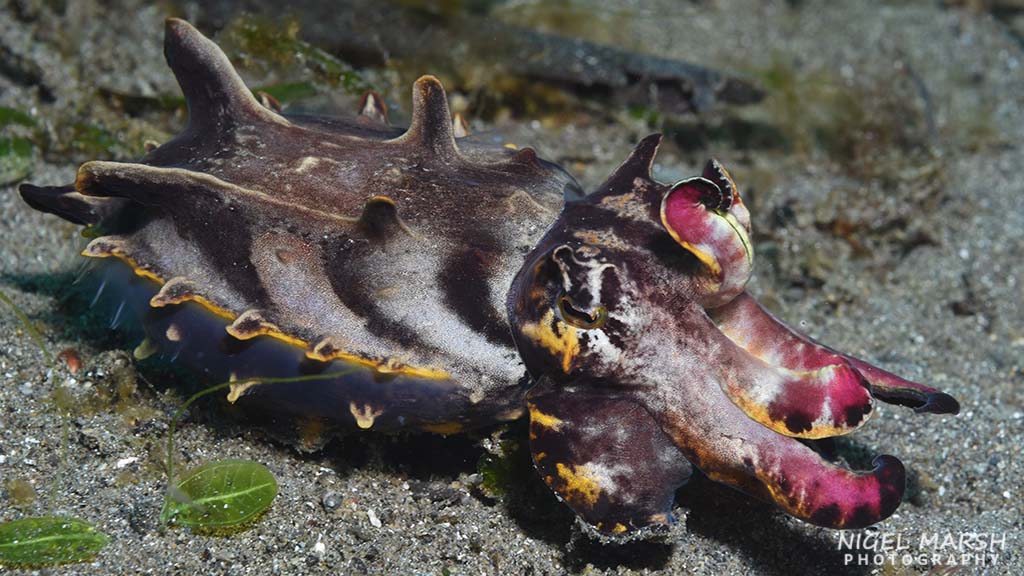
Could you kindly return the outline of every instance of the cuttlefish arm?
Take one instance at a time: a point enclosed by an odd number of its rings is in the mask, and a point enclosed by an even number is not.
[[[748,368],[733,365],[757,361],[755,357],[729,353],[720,355],[735,345],[718,331],[703,311],[693,309],[676,313],[669,329],[659,330],[661,351],[657,356],[665,364],[653,367],[652,388],[636,396],[689,461],[712,479],[774,503],[791,515],[820,526],[832,528],[857,528],[867,526],[888,517],[899,506],[905,487],[905,469],[895,457],[883,455],[876,458],[871,471],[857,472],[827,461],[798,439],[778,433],[749,417],[729,396],[723,381]]]
[[[782,435],[808,439],[820,439],[849,433],[863,425],[872,413],[872,399],[866,379],[842,358],[837,358],[834,362],[811,366],[777,364],[757,356],[726,338],[721,338],[716,353],[709,361],[722,367],[721,376],[715,379],[727,396],[750,418]]]
[[[772,355],[751,355],[745,348],[747,334],[745,325],[736,326],[735,346],[724,345],[718,356],[733,358],[725,364],[731,369],[720,382],[728,396],[750,417],[780,433],[801,438],[816,439],[849,433],[865,423],[872,409],[868,382],[843,356],[821,352],[812,357],[813,362],[780,362]],[[749,237],[750,219],[734,182],[722,165],[713,159],[707,163],[701,176],[680,181],[667,189],[660,202],[660,223],[673,239],[701,263],[695,282],[690,284],[694,297],[701,306],[713,312],[719,308],[731,310],[730,303],[746,294],[744,288],[752,272],[753,254]],[[784,353],[800,353],[795,349]]]
[[[813,424],[806,432],[834,433],[837,426],[829,418],[807,417],[849,413],[829,408],[845,397],[832,391],[860,390],[859,411],[870,406],[870,397],[862,379],[845,363],[826,366],[821,370],[788,370],[764,362],[722,334],[698,303],[677,300],[669,307],[655,305],[663,295],[658,287],[641,287],[630,281],[623,267],[610,267],[599,252],[562,246],[555,247],[527,279],[534,289],[519,292],[523,297],[512,311],[534,315],[520,323],[519,341],[528,358],[546,354],[543,374],[529,394],[533,460],[543,480],[586,522],[608,535],[631,532],[641,527],[667,523],[672,494],[688,475],[687,462],[701,469],[709,477],[776,504],[794,516],[819,525],[836,528],[863,527],[888,517],[899,504],[904,488],[904,468],[894,457],[882,456],[870,472],[855,472],[827,461],[795,437],[786,425],[798,422]],[[756,420],[760,405],[742,407],[733,397],[745,394],[769,407],[770,420]],[[776,403],[757,396],[769,390],[777,395]],[[833,378],[845,372],[847,380]]]
[[[558,384],[545,376],[532,388],[528,396],[531,452],[536,469],[545,482],[562,501],[569,505],[581,519],[600,533],[613,536],[642,529],[655,530],[663,529],[675,521],[671,512],[676,490],[688,480],[692,471],[691,465],[642,405],[586,382]]]
[[[960,408],[958,402],[951,396],[937,389],[902,378],[857,358],[836,351],[795,330],[763,308],[749,293],[743,292],[727,304],[707,311],[723,334],[752,355],[766,362],[786,369],[802,371],[817,370],[845,363],[865,378],[872,396],[886,402],[910,407],[919,413],[956,414]]]
[[[753,247],[750,238],[750,215],[731,176],[717,160],[708,160],[701,176],[679,181],[666,191],[660,204],[660,220],[665,229],[680,246],[697,258],[702,265],[695,295],[705,308],[712,308],[726,303],[743,291],[752,273],[753,259]]]

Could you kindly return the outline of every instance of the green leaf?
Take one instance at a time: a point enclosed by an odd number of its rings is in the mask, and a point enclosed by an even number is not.
[[[31,127],[36,125],[36,121],[29,115],[16,109],[5,107],[0,107],[0,126],[5,126],[11,124],[16,124]]]
[[[242,60],[265,69],[275,68],[288,71],[304,68],[312,73],[318,84],[325,84],[332,87],[340,85],[351,94],[361,94],[373,88],[352,66],[324,50],[299,39],[299,25],[297,21],[270,20],[261,17],[241,16],[232,22],[222,36],[229,54],[234,53]]]
[[[0,523],[0,565],[13,566],[37,566],[83,562],[92,558],[109,543],[109,538],[85,521],[68,517],[48,516],[22,519]]]
[[[103,126],[81,123],[76,123],[73,127],[73,147],[82,153],[89,155],[109,155],[113,153],[119,144],[119,140],[115,134]]]
[[[484,494],[492,498],[498,498],[505,495],[516,487],[527,485],[535,473],[528,447],[522,443],[510,438],[506,438],[496,442],[496,451],[483,454],[478,462],[477,469],[482,478],[481,489]]]
[[[161,519],[204,529],[216,529],[237,527],[250,522],[269,509],[277,493],[277,482],[267,467],[257,462],[242,460],[224,460],[203,465],[187,473],[174,484],[165,498]]]
[[[23,179],[31,172],[33,152],[33,146],[30,140],[18,137],[10,138],[0,138],[0,186]]]

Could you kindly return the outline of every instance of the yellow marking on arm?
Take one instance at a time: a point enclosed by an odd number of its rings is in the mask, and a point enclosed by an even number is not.
[[[755,466],[753,484],[750,488],[740,488],[746,491],[753,487],[752,493],[756,493],[756,488],[761,486],[767,493],[768,497],[789,514],[799,517],[806,518],[811,515],[811,507],[807,501],[786,493],[778,483],[778,480],[769,470]],[[744,486],[744,482],[751,483],[749,477],[735,478],[730,478],[725,474],[718,474],[719,478],[711,478],[721,483],[737,486]],[[845,519],[840,520],[845,524]]]
[[[611,532],[614,534],[620,534],[626,531],[627,530],[626,526],[621,523],[616,523],[614,527],[612,528]]]
[[[601,493],[601,489],[597,481],[589,475],[586,466],[570,466],[560,463],[556,463],[556,468],[558,475],[565,484],[562,490],[564,499],[591,507],[596,503]]]
[[[856,426],[837,426],[831,423],[818,424],[816,420],[812,421],[810,429],[796,433],[789,429],[784,419],[776,419],[772,417],[767,404],[754,400],[749,390],[727,383],[722,386],[728,398],[751,419],[784,436],[806,439],[820,439],[845,435],[855,431],[866,423],[874,412],[865,413]],[[812,380],[819,385],[824,386],[829,380],[831,373],[838,369],[840,365],[828,365],[815,370],[801,371],[789,371],[793,378]],[[784,392],[784,388],[780,388],[773,394],[778,395]]]
[[[552,328],[554,317],[554,311],[549,309],[538,323],[527,323],[522,326],[522,333],[536,344],[550,351],[553,355],[560,356],[562,369],[567,374],[571,371],[572,361],[581,352],[576,328],[559,320],[555,326],[558,332]]]
[[[709,270],[714,277],[720,277],[722,273],[721,267],[716,258],[708,253],[699,249],[693,245],[676,237],[677,242],[685,249],[690,252],[700,260]],[[671,234],[675,237],[675,233]]]
[[[685,249],[690,252],[700,260],[710,271],[716,278],[720,278],[722,273],[721,267],[714,256],[697,248],[690,243],[682,239],[679,234],[673,227],[668,224],[665,210],[666,204],[663,200],[660,211],[661,219],[663,226],[669,233],[673,239]]]
[[[562,421],[556,417],[542,412],[532,403],[528,403],[528,407],[530,415],[531,424],[536,424],[543,427],[557,431],[561,428]]]
[[[740,223],[732,213],[727,213],[722,217],[730,227],[731,227],[741,243],[745,253],[748,262],[753,263],[753,251],[747,231]]]

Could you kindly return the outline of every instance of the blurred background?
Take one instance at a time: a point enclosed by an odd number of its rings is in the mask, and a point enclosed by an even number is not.
[[[239,0],[202,2],[8,0],[0,35],[0,102],[3,106],[0,181],[11,183],[27,176],[37,162],[79,162],[95,158],[127,159],[139,155],[146,140],[165,141],[183,124],[184,106],[177,87],[161,59],[162,19],[171,14],[189,19],[224,48],[252,88],[274,95],[286,112],[350,114],[367,89],[383,94],[396,124],[408,119],[410,82],[423,73],[438,75],[449,90],[451,108],[468,119],[471,130],[538,149],[545,157],[565,165],[588,189],[601,181],[640,137],[657,130],[667,135],[655,174],[665,181],[692,175],[707,156],[719,156],[736,176],[761,225],[754,227],[764,240],[794,217],[810,217],[815,228],[842,241],[840,249],[864,258],[877,251],[899,256],[937,240],[926,218],[949,197],[947,157],[1003,150],[1020,140],[1020,48],[1024,42],[1024,4],[1014,0],[838,2],[711,0],[598,1],[480,0],[357,0],[331,3],[295,0],[286,4]],[[828,173],[830,185],[795,193],[793,174]],[[806,283],[823,281],[826,256],[803,270]],[[761,256],[772,260],[774,243]]]

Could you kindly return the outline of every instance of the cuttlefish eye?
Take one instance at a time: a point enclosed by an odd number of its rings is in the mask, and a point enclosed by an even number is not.
[[[557,304],[560,317],[569,324],[577,328],[589,330],[602,328],[608,319],[608,312],[606,307],[601,304],[597,305],[592,312],[588,312],[575,306],[568,295],[562,295],[558,300]]]

